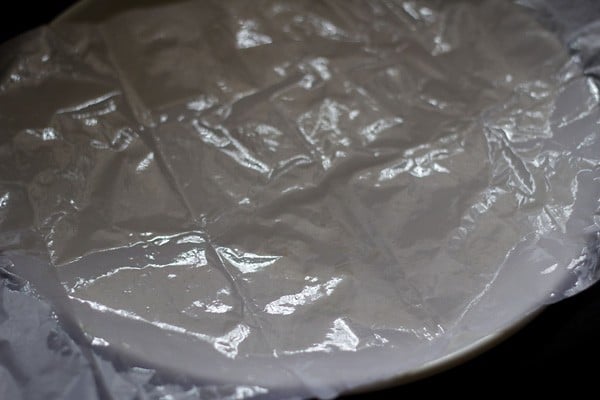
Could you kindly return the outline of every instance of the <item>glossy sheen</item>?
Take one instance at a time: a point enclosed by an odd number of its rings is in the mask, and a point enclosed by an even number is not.
[[[409,373],[507,327],[555,296],[582,285],[570,270],[585,269],[589,236],[598,230],[592,217],[598,205],[598,89],[567,56],[559,42],[521,9],[506,2],[197,1],[130,11],[96,25],[59,25],[3,47],[9,56],[0,83],[0,230],[0,247],[48,255],[71,301],[70,310],[97,346],[109,346],[156,366],[211,381],[258,386],[260,391],[329,397],[347,389]]]

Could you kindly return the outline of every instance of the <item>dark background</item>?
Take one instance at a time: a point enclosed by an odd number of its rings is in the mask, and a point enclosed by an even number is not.
[[[459,390],[466,394],[476,392],[485,398],[500,391],[509,391],[518,396],[523,394],[522,389],[559,389],[573,393],[579,389],[589,390],[593,393],[599,390],[596,385],[600,380],[600,368],[597,363],[600,357],[600,326],[600,285],[596,285],[588,290],[574,297],[548,307],[532,322],[501,344],[468,362],[443,373],[406,385],[366,395],[349,396],[354,399],[409,395],[414,394],[421,396],[430,393],[447,392],[442,397]],[[4,2],[0,12],[0,42],[48,22],[74,2],[73,0],[21,1],[12,5],[9,13]],[[476,388],[484,388],[484,392],[479,392]],[[599,398],[596,393],[592,398]]]

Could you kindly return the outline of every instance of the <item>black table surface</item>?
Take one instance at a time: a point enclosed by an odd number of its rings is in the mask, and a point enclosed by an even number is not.
[[[584,292],[548,307],[531,322],[500,344],[467,362],[435,375],[409,384],[366,394],[347,396],[352,399],[394,397],[405,395],[423,395],[434,393],[459,391],[472,392],[474,387],[488,388],[487,393],[478,393],[485,396],[497,390],[509,390],[517,394],[524,388],[566,389],[572,391],[582,388],[590,389],[594,392],[596,381],[600,380],[600,369],[596,366],[600,357],[600,334],[600,285],[595,285]],[[28,30],[50,21],[75,1],[71,0],[52,0],[40,2],[22,0],[11,6],[10,11],[0,11],[0,43]]]

